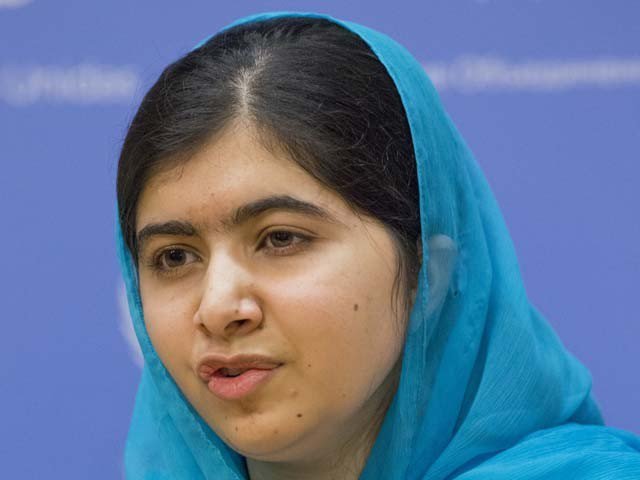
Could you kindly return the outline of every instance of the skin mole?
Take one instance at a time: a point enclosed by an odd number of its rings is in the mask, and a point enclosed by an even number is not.
[[[300,413],[298,413],[297,416],[299,418],[301,418],[303,415]]]
[[[358,309],[358,305],[357,303],[353,305],[355,306],[353,307],[354,311],[357,311]]]

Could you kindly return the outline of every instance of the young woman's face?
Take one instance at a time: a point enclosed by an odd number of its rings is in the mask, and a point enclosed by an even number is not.
[[[229,445],[244,456],[267,461],[291,461],[331,455],[349,438],[358,438],[374,424],[374,412],[392,397],[400,365],[404,319],[394,316],[391,297],[397,259],[391,235],[380,224],[357,216],[341,199],[284,156],[274,156],[261,147],[244,127],[235,127],[176,169],[153,176],[142,192],[137,211],[140,286],[146,327],[157,353],[189,401],[209,425]],[[199,370],[199,362],[211,353],[228,357],[241,354],[262,354],[281,366],[269,371],[269,377],[246,394],[217,394]]]

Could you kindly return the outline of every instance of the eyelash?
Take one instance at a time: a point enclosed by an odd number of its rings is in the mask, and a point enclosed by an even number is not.
[[[286,233],[295,238],[300,240],[284,247],[268,247],[271,255],[280,256],[288,255],[303,248],[311,241],[311,237],[295,232],[287,230],[273,230],[265,235],[259,245],[261,248],[272,235],[280,233]],[[159,252],[146,264],[156,275],[169,276],[176,274],[180,270],[189,264],[182,265],[175,267],[164,267],[162,264],[163,256],[167,253],[173,251],[181,251],[187,254],[196,255],[185,249],[178,247],[168,247]]]

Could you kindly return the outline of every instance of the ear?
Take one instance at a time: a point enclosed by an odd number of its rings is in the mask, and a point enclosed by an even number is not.
[[[428,258],[426,267],[427,271],[427,277],[429,286],[427,304],[425,310],[425,317],[428,317],[441,308],[446,296],[455,266],[458,253],[455,242],[448,236],[441,234],[437,234],[429,237],[427,250],[428,254]],[[422,262],[422,245],[420,240],[418,240],[418,249],[420,261]],[[415,290],[412,295],[415,299]]]

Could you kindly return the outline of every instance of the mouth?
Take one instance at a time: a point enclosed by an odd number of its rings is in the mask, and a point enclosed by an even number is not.
[[[198,366],[198,375],[206,384],[211,393],[224,400],[235,400],[249,395],[255,392],[269,381],[277,372],[282,364],[267,357],[254,355],[244,355],[227,358],[211,355],[202,359]]]
[[[235,375],[226,375],[220,370],[212,375],[207,384],[208,389],[214,394],[220,398],[226,400],[234,400],[239,399],[253,393],[265,384],[274,376],[279,367],[268,369],[247,369],[242,372]]]
[[[247,368],[229,368],[223,367],[215,371],[213,375],[227,378],[230,377],[236,377],[251,369]]]

